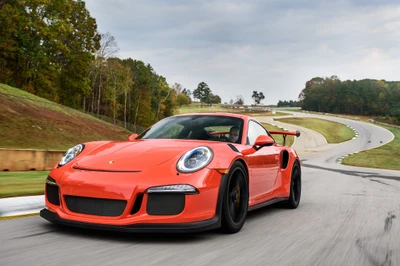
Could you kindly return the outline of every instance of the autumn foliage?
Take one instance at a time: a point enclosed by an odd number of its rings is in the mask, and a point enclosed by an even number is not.
[[[19,88],[39,96],[70,107],[103,115],[145,127],[164,117],[171,115],[178,105],[177,96],[185,103],[187,95],[170,87],[164,77],[157,74],[150,64],[146,64],[140,60],[128,59],[119,59],[116,55],[118,47],[114,37],[109,33],[102,34],[97,31],[96,21],[86,8],[84,1],[76,0],[0,0],[0,82]]]
[[[400,81],[389,81],[368,79],[358,80],[351,80],[341,81],[336,75],[329,78],[316,77],[306,82],[305,87],[300,93],[299,98],[302,109],[312,111],[343,114],[359,115],[377,117],[377,119],[383,119],[387,122],[395,124],[400,124]]]

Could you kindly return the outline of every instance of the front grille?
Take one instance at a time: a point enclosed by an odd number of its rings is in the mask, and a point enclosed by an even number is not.
[[[47,200],[51,203],[58,206],[60,205],[59,194],[59,190],[58,186],[46,184],[46,192]]]
[[[180,213],[183,211],[185,204],[185,194],[179,193],[148,193],[147,209],[147,213],[151,215],[175,215]]]
[[[109,199],[95,198],[72,196],[64,196],[67,207],[70,211],[77,213],[87,214],[101,216],[119,216],[123,213],[127,203],[125,200],[117,200]]]

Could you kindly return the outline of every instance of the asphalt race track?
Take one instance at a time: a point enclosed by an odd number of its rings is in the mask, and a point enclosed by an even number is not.
[[[337,160],[347,154],[380,146],[392,140],[392,134],[386,130],[375,125],[354,121],[330,117],[323,118],[340,121],[352,127],[358,134],[357,138],[342,144],[328,145],[320,135],[306,129],[300,128],[302,135],[294,145],[302,159],[303,171],[303,188],[301,204],[297,210],[288,210],[273,206],[251,212],[241,232],[233,235],[226,235],[215,232],[184,235],[133,235],[65,228],[53,225],[38,216],[11,220],[0,221],[0,265],[247,265],[384,265],[400,265],[400,171],[393,171],[350,167],[339,164]],[[257,120],[279,124],[266,116]],[[289,130],[299,128],[281,124]]]

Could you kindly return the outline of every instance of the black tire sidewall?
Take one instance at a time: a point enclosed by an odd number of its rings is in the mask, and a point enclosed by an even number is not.
[[[289,202],[289,207],[293,208],[297,208],[300,202],[301,198],[302,183],[301,180],[301,172],[300,167],[297,161],[293,164],[293,165],[290,183],[290,191]],[[300,188],[299,191],[299,198],[297,202],[296,203],[295,196],[295,195],[293,191],[293,185],[292,185],[294,181],[293,178],[295,178],[295,171],[297,168],[298,174],[300,176],[296,177],[300,180],[298,180]]]
[[[222,214],[222,228],[224,232],[235,233],[239,231],[243,226],[245,222],[247,215],[248,208],[249,192],[248,188],[247,175],[245,170],[243,166],[240,162],[235,162],[232,166],[230,170],[228,179],[226,183],[226,186],[224,190]],[[229,199],[229,188],[232,181],[232,177],[236,174],[237,171],[242,171],[243,181],[245,185],[246,196],[245,201],[246,199],[245,210],[243,216],[239,222],[234,222],[230,214],[229,209],[228,203]]]

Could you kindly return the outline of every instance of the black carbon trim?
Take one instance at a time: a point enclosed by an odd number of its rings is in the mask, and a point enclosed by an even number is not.
[[[141,208],[144,195],[145,194],[141,193],[139,194],[138,194],[135,200],[134,204],[130,213],[132,215],[137,213],[140,209]]]
[[[290,198],[278,198],[270,200],[269,201],[258,204],[254,206],[248,208],[248,211],[251,211],[268,206],[279,202],[288,200]]]
[[[228,144],[228,145],[233,151],[238,152],[240,151],[232,144]]]
[[[70,220],[61,219],[57,214],[43,208],[40,212],[40,216],[50,222],[57,224],[82,228],[89,229],[99,230],[114,231],[134,233],[178,233],[197,232],[206,231],[220,227],[219,216],[216,216],[210,220],[206,220],[198,222],[177,224],[139,224],[123,226],[107,225],[90,223],[78,222]]]

